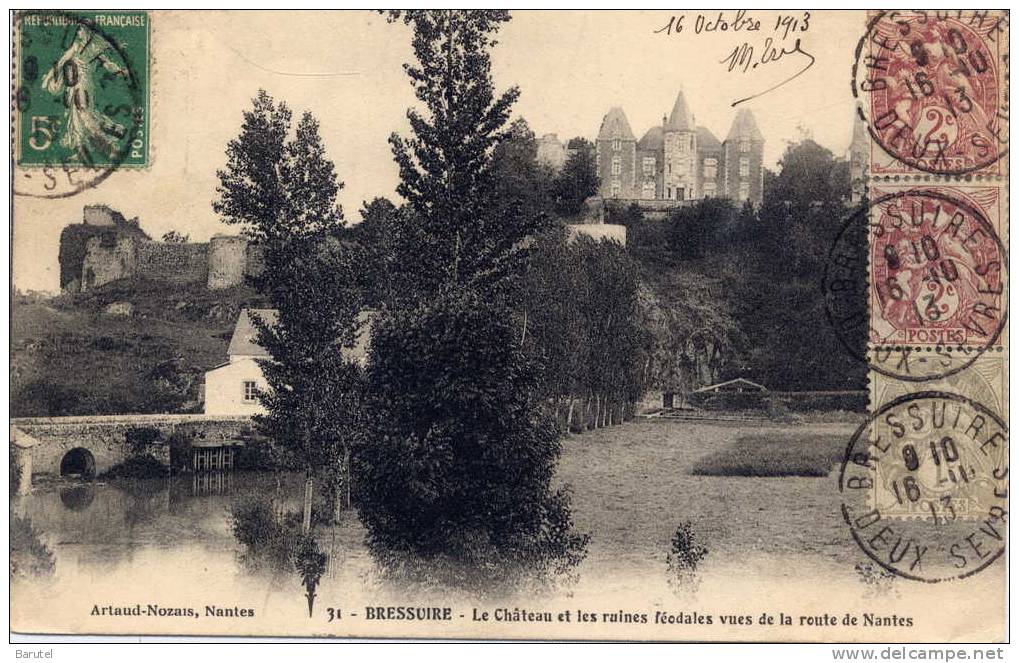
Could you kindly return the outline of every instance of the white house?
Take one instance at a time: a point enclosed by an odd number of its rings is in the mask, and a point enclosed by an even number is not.
[[[265,410],[257,396],[258,392],[269,387],[256,360],[269,358],[268,352],[257,343],[257,330],[251,318],[252,313],[272,326],[277,321],[277,311],[273,309],[242,309],[228,347],[228,361],[205,372],[205,398],[204,413],[212,415],[247,415],[264,414]],[[354,348],[344,349],[344,354],[364,364],[367,357],[367,347],[370,334],[371,312],[361,313],[363,324]]]

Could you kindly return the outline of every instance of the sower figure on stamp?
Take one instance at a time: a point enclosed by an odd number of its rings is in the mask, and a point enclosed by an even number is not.
[[[115,76],[129,77],[127,71],[104,54],[111,47],[107,41],[82,24],[78,29],[72,43],[60,58],[42,79],[43,89],[56,96],[62,95],[66,113],[66,128],[60,139],[61,145],[72,150],[82,162],[90,163],[89,148],[98,150],[111,159],[115,157],[117,146],[115,140],[125,136],[125,128],[94,107],[95,99],[93,92],[95,84],[93,67],[97,64]]]

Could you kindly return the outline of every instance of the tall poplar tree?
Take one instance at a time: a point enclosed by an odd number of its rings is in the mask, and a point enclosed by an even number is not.
[[[573,532],[568,492],[551,486],[560,452],[560,432],[542,406],[536,368],[527,358],[506,295],[523,268],[522,242],[541,222],[541,215],[520,214],[521,206],[501,200],[493,178],[493,153],[507,135],[505,127],[517,90],[494,96],[489,53],[499,26],[510,18],[504,11],[391,11],[390,21],[402,21],[412,28],[416,63],[405,67],[425,112],[408,111],[413,136],[390,138],[401,175],[399,191],[407,200],[410,214],[400,215],[402,268],[419,287],[374,323],[365,394],[369,404],[367,442],[356,454],[358,509],[367,531],[367,545],[384,571],[400,578],[486,590],[493,583],[529,578],[545,582],[569,572],[585,555],[586,537]]]
[[[350,440],[356,435],[359,400],[359,364],[344,357],[343,348],[354,346],[359,328],[360,294],[352,274],[357,259],[339,239],[345,222],[336,198],[342,185],[321,141],[318,123],[310,113],[303,114],[295,130],[291,131],[291,112],[284,103],[276,104],[268,93],[261,89],[245,115],[240,134],[227,145],[227,167],[219,171],[218,199],[212,205],[226,223],[242,224],[262,256],[263,268],[252,278],[257,289],[268,298],[276,312],[275,319],[254,318],[259,341],[270,357],[259,362],[270,389],[259,395],[268,413],[255,419],[259,429],[306,471],[304,529],[309,529],[313,475],[325,467],[334,479],[345,459]]]
[[[413,47],[416,63],[404,65],[424,112],[411,107],[407,114],[413,134],[407,137],[394,133],[390,138],[401,179],[397,192],[406,199],[416,214],[408,218],[417,226],[414,262],[423,290],[435,292],[445,287],[496,287],[518,267],[523,253],[514,250],[522,239],[533,233],[542,220],[531,215],[508,214],[495,196],[493,152],[509,133],[506,125],[519,92],[515,86],[496,96],[491,75],[490,49],[496,44],[497,30],[510,19],[508,11],[400,10],[389,12],[389,21],[401,21],[413,28]]]

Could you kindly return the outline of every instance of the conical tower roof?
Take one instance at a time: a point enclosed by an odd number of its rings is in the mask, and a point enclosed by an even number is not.
[[[675,101],[672,111],[666,123],[665,128],[666,131],[691,131],[690,114],[682,90],[680,90]]]
[[[756,141],[763,141],[763,136],[758,127],[752,113],[749,109],[743,108],[738,111],[725,141],[731,141],[746,138]]]
[[[604,116],[598,136],[598,140],[610,140],[617,139],[634,141],[636,140],[623,110],[619,107],[614,107]]]

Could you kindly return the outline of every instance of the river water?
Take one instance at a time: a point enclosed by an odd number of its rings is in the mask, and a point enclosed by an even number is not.
[[[574,486],[574,516],[578,529],[592,534],[588,556],[578,569],[579,582],[549,594],[489,600],[446,593],[416,594],[380,583],[364,543],[364,532],[354,510],[343,511],[338,524],[317,526],[316,539],[328,562],[317,587],[311,616],[306,588],[292,566],[274,570],[251,567],[233,530],[233,506],[282,493],[287,510],[298,512],[304,477],[296,474],[273,475],[244,472],[182,476],[156,480],[80,483],[61,481],[38,485],[30,495],[12,499],[11,515],[30,519],[41,543],[52,553],[54,567],[49,577],[12,580],[13,628],[29,632],[154,633],[214,634],[535,637],[534,624],[473,621],[474,608],[509,606],[541,611],[589,609],[607,615],[619,612],[724,614],[881,612],[913,615],[917,627],[841,631],[836,627],[797,632],[797,639],[950,639],[926,607],[944,600],[955,615],[972,613],[976,625],[965,633],[997,637],[998,623],[979,621],[988,613],[987,596],[1004,596],[1004,564],[998,564],[963,585],[927,586],[899,579],[872,585],[862,581],[855,563],[867,561],[850,539],[838,517],[838,500],[831,478],[754,479],[690,476],[688,466],[709,447],[708,429],[697,429],[683,445],[654,445],[658,458],[624,443],[607,444],[592,435],[567,447],[559,477]],[[748,630],[716,623],[712,626],[542,625],[542,634],[567,638],[698,639],[781,639],[789,634],[776,625]],[[696,591],[677,594],[667,583],[665,557],[676,522],[690,518],[710,551],[699,573]],[[377,605],[450,605],[457,617],[450,623],[368,622],[365,609]],[[183,618],[96,617],[103,607],[146,605],[193,609],[199,616]],[[209,608],[254,611],[254,618],[205,619]]]

